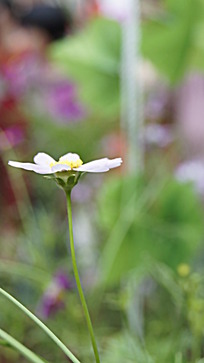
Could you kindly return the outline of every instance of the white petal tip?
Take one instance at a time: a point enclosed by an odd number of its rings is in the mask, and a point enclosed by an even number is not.
[[[120,166],[122,162],[122,160],[121,158],[117,158],[113,159],[103,158],[104,159],[100,159],[89,162],[84,164],[75,170],[77,170],[83,172],[100,173],[109,171],[109,170]]]
[[[20,167],[19,164],[19,162],[12,161],[8,161],[8,165],[11,166],[16,167]]]

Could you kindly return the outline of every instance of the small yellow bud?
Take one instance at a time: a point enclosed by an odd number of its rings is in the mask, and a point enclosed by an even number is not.
[[[182,277],[187,277],[190,273],[190,266],[188,264],[182,263],[183,264],[179,264],[177,268],[177,270],[178,274]]]

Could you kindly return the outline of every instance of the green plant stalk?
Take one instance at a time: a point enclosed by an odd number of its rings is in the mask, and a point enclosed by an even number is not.
[[[90,316],[85,298],[81,284],[77,266],[75,252],[73,234],[72,214],[71,199],[71,190],[70,190],[66,192],[67,202],[68,222],[69,228],[70,244],[72,260],[74,274],[78,291],[80,299],[84,313],[86,320],[91,339],[93,349],[95,357],[96,363],[100,363],[100,361],[99,354],[96,342],[92,324]]]
[[[0,289],[0,294],[7,298],[9,300],[13,303],[20,309],[31,319],[51,338],[55,343],[73,363],[81,363],[61,341],[45,324],[32,313],[17,300],[16,299],[1,288]]]
[[[30,350],[19,342],[14,338],[4,331],[5,330],[0,329],[0,337],[6,341],[7,343],[18,351],[31,362],[36,363],[45,363],[45,360],[43,360]]]

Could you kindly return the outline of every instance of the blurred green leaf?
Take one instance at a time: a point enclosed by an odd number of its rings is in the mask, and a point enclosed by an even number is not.
[[[150,274],[152,275],[155,280],[156,281],[166,289],[172,297],[174,302],[175,303],[177,307],[181,307],[183,303],[183,293],[181,288],[177,282],[176,279],[176,275],[173,270],[166,265],[157,261],[156,264],[151,258],[146,262],[148,262],[148,266]]]
[[[196,40],[196,34],[198,25],[200,21],[200,0],[167,0],[163,3],[167,6],[158,18],[150,19],[144,22],[143,27],[143,35],[142,48],[143,54],[146,58],[150,59],[155,66],[161,72],[173,83],[178,82],[192,64],[198,68],[198,59],[201,61],[203,52],[199,52],[195,56]],[[204,70],[204,61],[202,67]]]
[[[150,256],[157,261],[163,262],[175,270],[180,263],[189,263],[192,258],[195,254],[203,236],[203,213],[201,205],[193,190],[192,186],[188,184],[181,184],[173,179],[169,179],[165,186],[161,187],[161,181],[156,182],[157,184],[148,183],[144,177],[137,178],[136,176],[126,177],[122,180],[113,180],[105,185],[101,193],[99,203],[99,217],[100,225],[109,237],[105,245],[105,253],[102,251],[101,264],[102,274],[107,277],[104,279],[110,283],[116,283],[125,273],[145,263],[145,257]],[[118,233],[113,233],[116,228]],[[105,274],[108,268],[108,275]]]
[[[63,69],[66,74],[78,83],[81,94],[82,100],[95,112],[105,116],[117,116],[119,111],[119,78],[120,56],[121,33],[119,23],[102,18],[98,18],[93,20],[80,32],[52,46],[50,54],[52,59]]]
[[[120,334],[110,339],[106,351],[102,357],[102,361],[105,363],[120,363],[118,362],[133,363],[137,362],[140,363],[154,363],[155,361],[153,357],[151,357],[143,346],[138,340],[135,336],[131,336],[129,333],[125,332]]]
[[[52,123],[48,120],[42,118],[35,114],[33,116],[32,133],[35,143],[32,147],[33,153],[36,152],[36,144],[38,145],[38,149],[48,153],[56,159],[69,151],[76,152],[82,157],[85,162],[95,158],[100,156],[99,154],[101,146],[101,138],[113,130],[115,123],[108,120],[96,119],[91,119],[75,124],[60,125],[56,123]]]

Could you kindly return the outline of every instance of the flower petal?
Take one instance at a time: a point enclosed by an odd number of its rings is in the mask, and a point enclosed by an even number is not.
[[[122,159],[120,158],[111,159],[105,158],[101,158],[103,159],[100,159],[84,164],[81,166],[77,168],[73,168],[73,170],[84,172],[91,172],[96,173],[109,171],[110,169],[115,168],[121,165],[122,161]]]
[[[39,152],[41,153],[39,153],[33,157],[35,158],[33,159],[36,164],[43,166],[43,165],[46,166],[50,166],[51,163],[55,163],[55,161],[52,157],[45,153]]]
[[[9,165],[14,167],[19,168],[26,170],[33,171],[39,174],[51,174],[53,173],[50,167],[48,166],[44,166],[38,165],[31,163],[24,163],[12,161],[9,161],[8,163]]]
[[[67,165],[63,164],[57,164],[51,167],[52,173],[60,172],[65,171],[71,170],[71,167]]]
[[[60,161],[73,161],[71,162],[78,161],[80,159],[79,155],[75,153],[68,153],[66,154],[61,157],[60,156]]]

